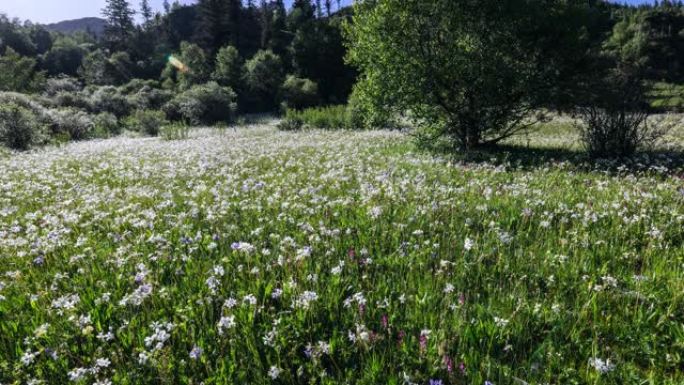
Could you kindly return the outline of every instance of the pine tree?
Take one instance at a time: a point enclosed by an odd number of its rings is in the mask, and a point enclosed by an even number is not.
[[[318,18],[322,18],[323,14],[323,8],[321,0],[316,0],[316,15]]]
[[[289,28],[292,33],[295,33],[300,27],[309,22],[315,18],[315,5],[311,3],[311,0],[294,0],[292,7],[292,10],[289,16]]]
[[[287,13],[283,0],[275,0],[275,8],[273,12],[270,27],[270,38],[267,47],[282,58],[286,55],[288,46],[291,40],[287,30],[287,21],[286,23]]]
[[[196,39],[202,47],[213,52],[227,43],[230,36],[230,19],[226,0],[200,0],[198,4],[199,18],[196,34]]]
[[[171,7],[171,6],[168,0],[164,0],[163,3],[163,8],[166,14],[170,13]]]
[[[261,48],[264,49],[266,48],[270,40],[271,22],[272,22],[271,13],[269,5],[266,0],[261,0],[260,6],[261,26]]]
[[[328,17],[331,16],[332,12],[332,0],[325,0],[325,2],[326,12]]]
[[[105,39],[111,50],[122,50],[126,48],[128,41],[134,30],[133,17],[135,13],[127,0],[107,0],[107,3],[102,13],[106,20],[105,35]]]
[[[140,13],[143,18],[145,25],[149,25],[152,19],[153,15],[152,9],[151,8],[149,4],[149,0],[142,0],[140,4]]]
[[[227,0],[228,31],[229,35],[228,41],[234,46],[239,46],[240,40],[240,25],[242,13],[242,0]]]

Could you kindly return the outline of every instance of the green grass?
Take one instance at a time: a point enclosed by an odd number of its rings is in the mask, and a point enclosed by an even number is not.
[[[648,93],[648,97],[651,107],[659,111],[682,112],[684,111],[684,85],[681,85],[665,83],[659,82],[661,83],[654,83]]]
[[[286,130],[295,130],[303,127],[307,128],[328,129],[349,129],[353,128],[351,115],[345,105],[309,108],[302,110],[288,110],[284,119],[285,124],[281,124],[281,129]]]
[[[279,132],[268,127],[197,133],[192,141],[124,138],[78,143],[0,159],[0,306],[0,383],[90,384],[110,380],[114,384],[426,384],[437,379],[446,384],[682,384],[684,354],[684,198],[680,168],[609,172],[560,160],[521,169],[511,162],[460,160],[421,153],[401,133],[332,131]]]
[[[166,140],[183,140],[188,138],[190,131],[190,127],[183,123],[173,123],[171,124],[167,124],[161,127],[160,132],[162,138]]]

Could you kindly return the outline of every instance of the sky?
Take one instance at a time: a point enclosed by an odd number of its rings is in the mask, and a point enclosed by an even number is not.
[[[12,18],[17,17],[23,20],[27,19],[37,23],[52,23],[65,20],[76,19],[84,17],[100,17],[102,9],[106,1],[104,0],[0,0],[0,13],[4,13]],[[161,10],[162,6],[163,0],[150,0],[150,3],[155,10]],[[138,9],[140,0],[129,0],[133,7]],[[190,4],[195,2],[195,0],[178,0],[183,4]],[[352,0],[344,0],[342,4],[350,4]],[[286,4],[290,4],[293,0],[285,0]],[[168,1],[173,4],[173,0]]]
[[[0,0],[0,13],[4,13],[13,18],[17,17],[23,20],[28,19],[37,23],[49,23],[85,17],[99,17],[106,0]],[[618,3],[639,4],[649,2],[653,0],[617,0]],[[157,10],[161,10],[163,0],[150,0],[151,5]],[[180,0],[180,2],[186,4],[193,3],[195,0]],[[131,3],[137,8],[140,0],[131,0]],[[344,0],[343,4],[349,4],[352,0]],[[285,0],[289,4],[293,0]]]

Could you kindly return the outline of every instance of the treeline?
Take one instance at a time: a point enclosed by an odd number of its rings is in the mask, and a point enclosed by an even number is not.
[[[161,88],[171,90],[182,89],[212,81],[231,89],[238,94],[241,112],[262,112],[279,110],[281,103],[293,103],[300,107],[317,104],[344,104],[355,80],[355,71],[344,63],[345,50],[341,34],[341,26],[351,13],[350,9],[343,9],[337,0],[296,0],[290,10],[286,9],[283,0],[268,1],[202,0],[195,5],[165,4],[163,12],[153,13],[147,0],[143,0],[136,11],[128,0],[109,0],[103,13],[108,25],[101,39],[86,33],[63,35],[49,32],[41,26],[0,17],[0,90],[23,92],[41,92],[47,77],[66,76],[78,78],[87,86],[123,85],[134,79],[159,80]],[[167,63],[170,55],[179,57],[190,69],[182,75]],[[136,25],[134,17],[137,13],[142,22]]]
[[[200,0],[196,6],[165,2],[163,11],[154,13],[146,0],[134,5],[128,0],[108,0],[103,13],[107,23],[103,37],[87,33],[61,34],[47,31],[45,27],[0,16],[0,91],[32,95],[0,95],[14,110],[5,112],[5,116],[25,116],[26,126],[34,125],[47,134],[34,137],[84,137],[113,134],[126,127],[153,134],[168,121],[202,124],[227,123],[244,113],[289,113],[282,127],[293,130],[305,125],[352,128],[388,127],[409,120],[422,129],[421,138],[448,138],[456,148],[469,148],[496,143],[525,129],[538,111],[551,109],[592,116],[593,123],[612,126],[614,122],[596,114],[607,111],[613,120],[642,125],[642,102],[667,110],[681,108],[677,84],[684,82],[684,7],[681,2],[664,1],[648,6],[633,7],[596,0],[501,1],[495,0],[358,0],[353,7],[342,8],[337,0],[296,0],[288,10],[283,1]],[[623,141],[634,142],[642,134],[602,132],[601,137],[630,136]],[[35,111],[39,105],[42,109],[40,122],[31,122],[27,109]],[[622,143],[620,153],[632,152],[634,145]],[[65,124],[70,111],[77,119]],[[295,111],[325,106],[303,114]],[[171,56],[182,64],[174,67]]]
[[[605,50],[617,56],[621,62],[637,67],[643,72],[645,78],[654,81],[663,81],[673,83],[679,83],[684,82],[684,7],[681,1],[672,2],[668,1],[656,1],[654,6],[643,5],[639,7],[621,7],[613,9],[611,20],[612,27],[603,44]]]

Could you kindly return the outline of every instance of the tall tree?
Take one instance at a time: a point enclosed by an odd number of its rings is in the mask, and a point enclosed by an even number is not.
[[[235,47],[245,56],[251,56],[263,47],[262,44],[263,37],[261,27],[262,23],[259,10],[255,5],[254,1],[248,2],[246,7],[241,9],[238,22],[237,39],[238,45]]]
[[[187,71],[178,73],[178,79],[180,90],[186,90],[195,85],[206,83],[209,79],[210,75],[209,68],[209,63],[206,54],[199,46],[185,42],[182,42],[180,46],[180,60],[188,67]]]
[[[135,13],[131,8],[130,3],[126,0],[106,0],[106,5],[102,12],[103,16],[106,18],[105,39],[108,45],[111,50],[123,50],[127,47],[129,39],[135,30],[133,22],[133,17]]]
[[[315,19],[315,7],[310,0],[294,0],[291,11],[289,17],[289,28],[292,33],[296,32],[301,26],[310,22]]]
[[[143,18],[145,25],[149,25],[153,17],[153,12],[149,4],[149,0],[142,0],[140,4],[140,13]]]
[[[213,52],[228,43],[230,35],[230,18],[227,0],[199,0],[198,7],[199,17],[196,34],[196,40],[206,50]]]
[[[322,18],[323,16],[323,10],[322,1],[320,0],[316,0],[316,15],[318,18]]]
[[[370,110],[390,105],[400,112],[410,110],[417,123],[423,126],[431,138],[446,137],[456,146],[468,150],[484,144],[494,144],[524,129],[528,117],[552,97],[558,74],[555,63],[575,61],[587,50],[578,43],[582,35],[582,19],[574,14],[583,14],[588,2],[582,0],[444,0],[379,0],[356,3],[354,21],[348,29],[349,58],[363,73],[358,92],[371,101]],[[561,60],[554,60],[562,54]]]
[[[271,15],[270,7],[266,0],[261,0],[260,4],[260,8],[261,40],[261,48],[265,49],[270,39],[270,34],[272,18]]]
[[[228,34],[229,32],[228,42],[235,46],[240,46],[240,25],[242,13],[242,4],[241,0],[227,0]],[[218,49],[219,47],[215,47]]]
[[[220,49],[216,57],[215,70],[212,75],[212,79],[221,85],[230,87],[236,92],[241,90],[241,86],[243,74],[243,63],[238,51],[234,46],[228,46]]]
[[[291,41],[291,34],[287,30],[287,12],[283,0],[276,0],[274,4],[275,8],[272,13],[272,17],[270,27],[270,38],[266,47],[282,58],[286,57],[288,47]]]

